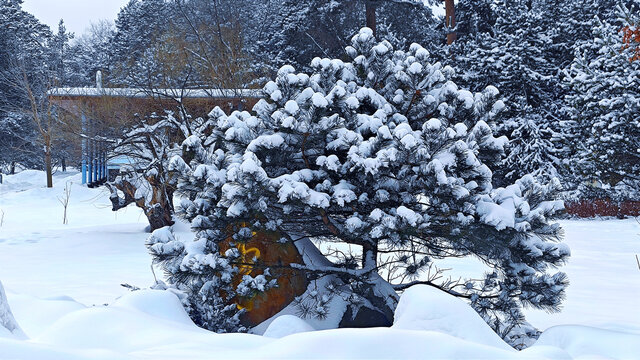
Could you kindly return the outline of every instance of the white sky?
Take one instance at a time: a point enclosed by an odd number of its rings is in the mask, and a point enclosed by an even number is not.
[[[102,19],[115,20],[119,11],[129,0],[24,0],[23,9],[37,17],[42,22],[50,26],[53,32],[57,31],[57,26],[60,19],[64,20],[67,31],[74,32],[76,36],[80,36],[91,23]]]
[[[51,27],[52,31],[57,31],[57,26],[61,18],[63,18],[68,31],[74,32],[76,36],[82,35],[84,31],[91,23],[102,19],[115,20],[119,11],[129,0],[24,0],[23,9],[29,12],[35,16],[41,21]],[[444,0],[442,5],[433,8],[435,15],[444,16]]]

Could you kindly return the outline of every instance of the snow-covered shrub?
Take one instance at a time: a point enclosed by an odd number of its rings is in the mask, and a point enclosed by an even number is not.
[[[414,43],[408,51],[394,50],[387,41],[377,42],[369,28],[361,29],[346,51],[350,61],[314,58],[311,74],[298,73],[290,66],[281,67],[276,79],[264,86],[264,98],[255,105],[252,112],[234,112],[229,115],[217,108],[210,113],[207,137],[189,137],[184,144],[190,158],[174,157],[171,170],[181,173],[178,188],[183,197],[178,213],[190,222],[197,235],[193,242],[182,242],[165,229],[151,237],[149,246],[156,261],[162,263],[171,281],[189,289],[196,323],[217,331],[236,331],[242,329],[235,297],[245,291],[261,292],[279,284],[269,271],[284,266],[253,259],[251,266],[265,270],[261,275],[246,274],[239,283],[233,280],[245,264],[236,250],[221,251],[230,238],[240,247],[258,231],[278,231],[284,244],[308,241],[350,245],[358,251],[336,251],[331,265],[289,264],[312,280],[330,273],[347,286],[339,290],[349,294],[351,303],[385,312],[384,307],[396,307],[399,292],[416,284],[428,284],[469,301],[490,325],[505,338],[513,327],[525,323],[520,309],[524,305],[551,311],[558,310],[567,282],[564,273],[548,274],[549,268],[562,264],[569,254],[568,247],[558,243],[562,229],[548,221],[564,206],[553,198],[560,185],[555,181],[542,185],[529,175],[504,188],[493,188],[491,169],[500,164],[507,138],[494,138],[490,122],[504,106],[494,86],[475,93],[460,89],[451,81],[454,69],[431,61],[428,51]],[[458,282],[442,281],[438,275],[432,260],[448,257],[477,257],[492,270],[487,274]]]

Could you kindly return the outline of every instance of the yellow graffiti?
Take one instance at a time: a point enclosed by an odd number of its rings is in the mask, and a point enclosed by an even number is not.
[[[253,270],[253,264],[255,264],[255,261],[260,258],[260,250],[254,247],[247,249],[245,244],[238,244],[237,247],[240,253],[240,258],[242,265],[239,266],[239,275],[249,275]],[[236,303],[238,310],[246,309],[247,311],[251,311],[253,307],[253,299],[248,300],[243,302],[246,303],[243,305]],[[255,236],[256,232],[253,232],[254,237]]]
[[[239,244],[237,247],[240,253],[240,259],[242,265],[239,266],[239,273],[242,275],[247,275],[251,273],[253,269],[253,264],[255,264],[255,259],[260,258],[260,250],[254,247],[247,250],[245,244]]]

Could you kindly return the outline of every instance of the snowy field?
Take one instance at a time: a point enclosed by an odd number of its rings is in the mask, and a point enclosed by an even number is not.
[[[152,359],[379,358],[398,359],[402,358],[567,359],[640,359],[640,272],[634,255],[640,253],[640,225],[634,220],[562,221],[572,253],[569,264],[563,268],[571,282],[562,313],[554,314],[531,310],[527,311],[529,322],[544,331],[538,343],[519,353],[502,342],[465,303],[430,288],[413,288],[402,296],[393,328],[349,329],[314,331],[306,322],[294,317],[281,317],[272,323],[264,336],[240,334],[219,335],[198,328],[191,322],[175,296],[168,292],[148,290],[130,292],[119,284],[125,283],[144,288],[153,284],[154,276],[144,244],[146,220],[135,206],[113,214],[105,190],[82,187],[78,173],[56,174],[54,190],[44,188],[45,178],[42,172],[26,171],[14,176],[7,176],[0,188],[0,280],[5,288],[11,309],[24,334],[14,334],[0,328],[0,359]],[[63,195],[65,184],[71,186],[68,225],[62,225],[63,209],[57,198]]]

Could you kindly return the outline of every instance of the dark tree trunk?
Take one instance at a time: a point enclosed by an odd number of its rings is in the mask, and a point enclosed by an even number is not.
[[[66,158],[64,157],[61,158],[61,163],[62,171],[65,172],[66,172]]]
[[[45,151],[45,166],[47,182],[47,186],[48,188],[52,188],[53,187],[52,176],[52,161],[51,150],[50,146],[46,146]]]
[[[14,161],[12,161],[10,167],[10,174],[13,175],[15,174],[16,166],[16,162]]]
[[[163,227],[173,225],[174,222],[172,218],[174,211],[172,200],[174,190],[157,182],[155,178],[148,178],[147,180],[151,186],[153,195],[150,203],[146,203],[145,198],[136,198],[135,196],[137,189],[132,183],[124,179],[114,183],[106,183],[105,186],[111,191],[110,199],[112,203],[112,211],[117,211],[133,203],[143,210],[149,222],[151,232]],[[124,195],[120,197],[118,190]]]
[[[365,3],[366,11],[366,26],[372,30],[375,37],[377,31],[376,26],[377,28],[376,10],[377,4],[376,2],[371,0],[367,0]]]
[[[451,30],[455,27],[455,7],[454,0],[445,0],[445,25],[449,31],[447,35],[447,44],[450,45],[457,39],[457,35],[455,31]]]

